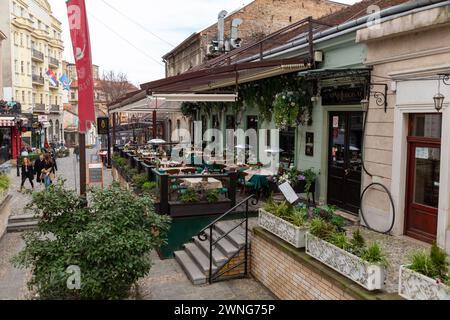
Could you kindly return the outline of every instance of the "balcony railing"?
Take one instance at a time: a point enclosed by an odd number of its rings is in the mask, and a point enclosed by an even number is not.
[[[59,67],[59,63],[58,59],[51,57],[49,57],[49,64],[50,66]]]
[[[35,60],[42,62],[44,61],[44,54],[41,52],[35,49],[32,49],[32,59]]]
[[[59,105],[51,105],[50,110],[51,113],[60,113],[61,109]]]
[[[42,76],[33,74],[32,76],[32,80],[33,84],[35,84],[43,86],[44,84],[44,77]]]
[[[45,104],[36,103],[35,105],[34,103],[33,111],[35,112],[44,113],[46,112],[46,108]]]

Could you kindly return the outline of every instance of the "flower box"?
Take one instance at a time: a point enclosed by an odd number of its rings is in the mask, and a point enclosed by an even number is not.
[[[435,280],[424,275],[414,271],[408,268],[408,266],[401,266],[399,276],[399,295],[404,298],[408,300],[450,300],[450,288],[446,285],[442,283],[439,283]]]
[[[316,237],[309,233],[306,233],[306,253],[312,257],[338,272],[353,281],[370,291],[381,290],[384,288],[385,278],[385,267],[380,265],[371,264],[352,254]]]
[[[305,248],[305,235],[309,229],[305,227],[298,227],[293,224],[271,214],[263,209],[259,209],[259,225],[263,228],[297,248]]]
[[[223,214],[232,208],[233,206],[231,201],[227,199],[228,200],[221,201],[214,203],[203,202],[193,203],[185,203],[181,202],[169,201],[169,213],[171,217],[187,217],[202,216]]]

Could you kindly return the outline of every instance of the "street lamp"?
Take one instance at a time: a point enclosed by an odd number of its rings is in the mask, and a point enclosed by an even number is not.
[[[361,101],[362,111],[366,113],[368,112],[369,106],[370,103],[368,99],[365,99]]]
[[[448,82],[450,78],[450,75],[446,74],[441,74],[439,75],[438,88],[438,93],[434,96],[434,100],[435,110],[436,108],[437,112],[441,112],[441,111],[443,108],[445,97],[442,93],[441,95],[441,79],[443,83],[447,85],[450,85]]]

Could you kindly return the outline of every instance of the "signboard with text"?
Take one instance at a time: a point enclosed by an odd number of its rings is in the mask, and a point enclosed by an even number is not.
[[[109,118],[105,117],[103,117],[97,119],[97,126],[98,134],[101,135],[108,135],[109,133]]]
[[[100,184],[103,189],[104,183],[104,175],[103,164],[101,163],[94,163],[88,165],[88,169],[89,185],[98,184]]]

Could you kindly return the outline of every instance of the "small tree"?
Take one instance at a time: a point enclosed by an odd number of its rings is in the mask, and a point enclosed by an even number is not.
[[[148,274],[151,267],[150,252],[165,243],[170,224],[170,218],[155,214],[153,201],[148,197],[137,197],[129,191],[122,190],[116,185],[104,191],[93,190],[90,196],[90,206],[86,207],[81,199],[72,191],[65,190],[63,182],[45,191],[33,194],[33,200],[27,207],[40,217],[38,231],[27,233],[24,238],[27,247],[12,260],[17,267],[32,268],[33,276],[28,284],[31,291],[36,291],[41,299],[99,299],[106,300],[127,298],[131,288],[140,278]],[[74,268],[80,271],[80,287],[67,285],[72,281]]]

